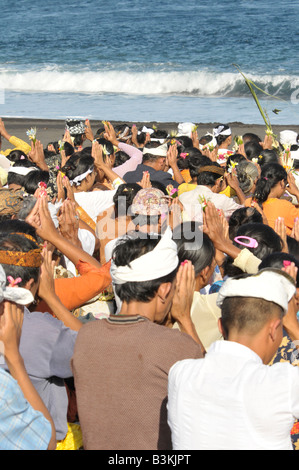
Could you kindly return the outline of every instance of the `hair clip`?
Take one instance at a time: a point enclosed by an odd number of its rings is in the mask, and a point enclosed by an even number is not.
[[[236,242],[239,244],[249,248],[256,248],[258,247],[258,243],[256,239],[250,237],[244,236],[237,236],[239,237],[235,237],[234,240]],[[240,239],[248,240],[249,243],[243,243],[245,242],[240,241]]]
[[[9,283],[9,287],[15,287],[20,283],[22,282],[22,278],[18,277],[20,278],[15,279],[11,276],[8,276],[7,279]]]
[[[268,181],[268,178],[267,177],[263,177],[264,180]]]

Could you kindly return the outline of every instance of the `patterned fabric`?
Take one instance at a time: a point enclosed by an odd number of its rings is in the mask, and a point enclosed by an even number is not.
[[[46,420],[43,414],[33,409],[25,399],[23,393],[15,380],[6,372],[0,368],[0,382],[1,386],[0,403],[0,450],[47,450],[51,437],[52,432],[50,422]]]
[[[23,202],[23,194],[24,192],[20,190],[14,190],[5,188],[1,188],[0,191],[0,214],[1,216],[6,215],[13,215],[18,213],[22,206]]]
[[[299,366],[299,350],[296,350],[296,348],[284,329],[284,334],[283,339],[279,348],[275,356],[271,362],[273,364],[279,362],[289,362],[295,366]],[[291,431],[291,438],[294,450],[299,450],[299,422],[297,419]]]
[[[151,216],[163,214],[168,212],[169,202],[169,196],[166,196],[163,192],[156,188],[145,188],[147,189],[142,189],[138,192],[133,201],[132,208],[132,213],[146,216],[151,215]]]

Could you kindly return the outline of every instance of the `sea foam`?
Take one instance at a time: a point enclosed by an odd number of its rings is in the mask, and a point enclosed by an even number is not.
[[[219,96],[242,97],[251,94],[241,74],[228,72],[194,71],[160,71],[108,70],[64,70],[60,68],[54,68],[45,67],[44,69],[34,70],[0,70],[0,89],[23,92],[74,93],[91,93],[102,94],[106,93],[140,95],[185,95],[207,97]],[[291,94],[299,87],[299,77],[290,75],[253,75],[247,74],[248,78],[250,78],[263,90],[282,99],[289,99]]]

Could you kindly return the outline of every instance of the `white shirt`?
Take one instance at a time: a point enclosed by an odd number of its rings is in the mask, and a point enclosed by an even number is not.
[[[104,211],[113,205],[113,198],[117,190],[104,190],[102,191],[80,192],[74,193],[75,200],[84,211],[96,222],[99,215]]]
[[[218,210],[223,210],[224,215],[227,219],[231,216],[233,212],[244,206],[238,204],[231,198],[230,198],[224,194],[214,193],[211,189],[206,186],[198,185],[195,189],[182,193],[179,197],[179,201],[183,204],[184,210],[184,220],[190,220],[200,222],[203,220],[202,213],[202,209],[201,205],[199,201],[199,197],[202,196],[208,201],[212,202]]]
[[[238,343],[226,341],[216,341],[211,346],[204,359],[179,361],[171,369],[169,375],[168,404],[168,420],[172,433],[173,450],[292,450],[290,433],[295,418],[299,418],[299,368],[287,363],[278,363],[272,366],[264,365],[260,357],[250,349]]]

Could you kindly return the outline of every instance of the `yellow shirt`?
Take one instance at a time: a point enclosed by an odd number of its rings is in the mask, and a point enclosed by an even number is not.
[[[23,152],[27,155],[31,150],[31,145],[30,145],[22,140],[14,136],[13,136],[9,139],[9,143],[15,147],[12,149],[8,149],[0,153],[6,156],[8,156],[12,150],[19,150]]]

